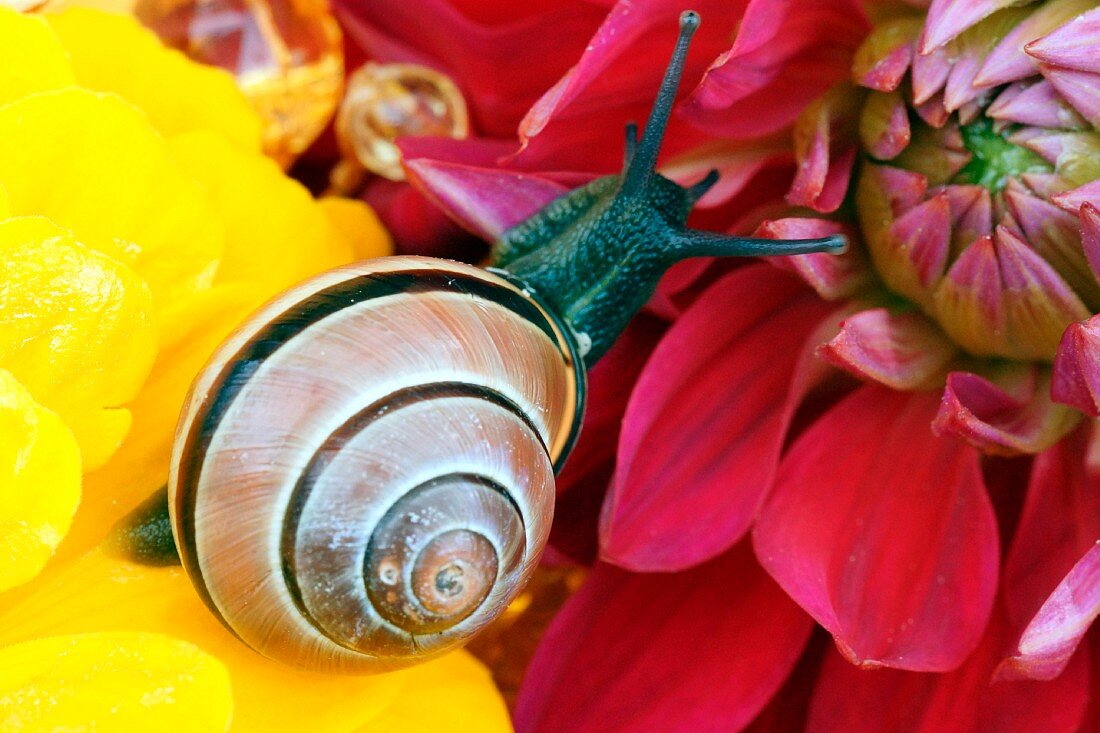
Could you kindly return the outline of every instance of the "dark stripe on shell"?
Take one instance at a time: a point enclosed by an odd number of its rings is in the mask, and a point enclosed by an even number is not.
[[[349,440],[380,418],[390,415],[403,408],[429,400],[462,397],[470,397],[485,400],[503,408],[515,416],[527,426],[546,449],[536,426],[517,404],[495,390],[479,385],[457,382],[442,382],[424,385],[416,385],[398,390],[378,400],[352,416],[329,436],[313,455],[296,484],[287,507],[280,544],[280,552],[283,576],[288,590],[301,615],[321,633],[334,642],[358,652],[354,647],[331,637],[321,623],[312,616],[303,599],[298,581],[295,556],[297,534],[302,511],[317,480],[323,473],[333,458]],[[466,480],[493,488],[510,502],[522,521],[523,515],[507,488],[487,477],[474,474],[449,474],[429,480],[409,491],[436,484],[444,480]],[[398,497],[395,504],[403,497]]]
[[[557,345],[559,337],[541,309],[528,299],[506,287],[468,275],[444,270],[414,270],[370,273],[335,283],[292,305],[260,329],[228,360],[211,386],[207,398],[192,420],[180,457],[176,478],[175,513],[183,530],[177,540],[183,565],[203,601],[223,624],[236,634],[210,595],[200,568],[194,529],[195,495],[204,457],[218,426],[235,399],[262,363],[289,340],[326,317],[352,305],[373,299],[404,293],[433,292],[464,292],[500,305],[539,327]],[[578,405],[572,430],[579,431],[585,377],[583,363],[568,332],[562,331],[568,344],[576,377]]]

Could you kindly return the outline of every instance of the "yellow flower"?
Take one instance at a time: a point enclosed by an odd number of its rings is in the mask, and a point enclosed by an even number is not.
[[[508,730],[507,712],[484,667],[462,651],[415,669],[373,678],[315,675],[280,666],[250,651],[209,615],[179,567],[142,564],[110,529],[165,484],[174,425],[188,385],[218,343],[247,313],[290,283],[357,257],[389,254],[391,243],[371,211],[357,201],[315,200],[260,153],[260,122],[227,74],[189,62],[128,18],[79,9],[40,18],[0,8],[0,729],[208,730],[411,731]]]

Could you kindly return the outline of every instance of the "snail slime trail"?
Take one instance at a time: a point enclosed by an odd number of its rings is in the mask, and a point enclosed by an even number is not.
[[[325,273],[282,294],[260,309],[218,349],[192,386],[181,416],[172,457],[166,502],[179,559],[208,608],[242,641],[269,658],[308,669],[343,673],[384,671],[424,661],[459,646],[498,615],[525,585],[545,546],[553,513],[555,476],[577,436],[584,407],[586,370],[603,355],[652,293],[663,271],[681,259],[699,256],[757,256],[842,251],[842,237],[789,241],[749,239],[687,229],[685,223],[693,204],[718,180],[716,171],[685,188],[657,173],[655,166],[698,15],[682,13],[677,43],[641,138],[629,124],[623,170],[568,193],[499,237],[489,269],[422,257],[382,257]],[[149,503],[116,528],[113,544],[135,560],[164,561],[163,548],[143,546],[165,536],[164,500]]]

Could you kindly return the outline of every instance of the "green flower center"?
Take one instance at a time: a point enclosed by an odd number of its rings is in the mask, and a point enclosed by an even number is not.
[[[994,194],[1003,191],[1009,179],[1025,173],[1049,173],[1054,169],[1044,160],[1033,152],[1008,141],[1002,132],[995,131],[992,119],[982,116],[975,121],[960,128],[965,147],[972,155],[970,162],[953,178],[952,183],[981,185]]]

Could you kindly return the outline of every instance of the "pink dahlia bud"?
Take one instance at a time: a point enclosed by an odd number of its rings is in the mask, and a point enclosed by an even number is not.
[[[1091,251],[1082,232],[1083,204],[1100,202],[1100,10],[1089,0],[1052,0],[1024,5],[990,0],[933,0],[927,10],[881,24],[868,36],[853,62],[853,81],[864,90],[850,146],[862,150],[855,193],[860,222],[874,266],[886,287],[916,304],[956,345],[971,355],[1052,363],[1067,327],[1100,311],[1100,252]],[[843,124],[830,126],[833,163],[845,166]],[[801,204],[823,199],[803,194]]]

